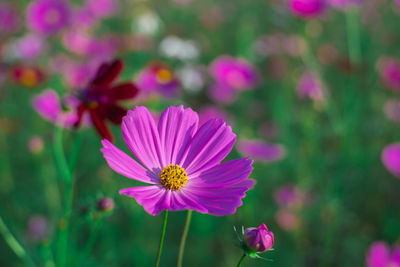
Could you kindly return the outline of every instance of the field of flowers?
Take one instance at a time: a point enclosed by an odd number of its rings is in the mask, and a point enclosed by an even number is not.
[[[361,267],[400,267],[400,61],[399,0],[37,0],[0,0],[0,201],[0,266],[34,266],[57,267],[82,266],[176,266]]]

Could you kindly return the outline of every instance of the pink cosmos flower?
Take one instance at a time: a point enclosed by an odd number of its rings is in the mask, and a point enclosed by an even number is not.
[[[180,83],[178,79],[173,71],[168,65],[161,62],[152,62],[142,70],[137,77],[136,82],[143,95],[146,96],[153,94],[158,94],[165,97],[171,97],[175,96],[179,93],[180,87]]]
[[[395,176],[399,178],[400,178],[400,143],[395,143],[385,147],[385,148],[382,153],[382,161],[386,168]]]
[[[297,88],[297,92],[300,98],[309,98],[313,100],[318,102],[322,102],[325,98],[325,90],[323,85],[321,81],[317,75],[316,74],[309,71],[305,71],[301,77],[298,83]]]
[[[229,104],[233,103],[236,99],[237,98],[236,91],[232,88],[218,83],[213,85],[209,88],[208,94],[211,99],[222,104]]]
[[[17,32],[20,26],[20,22],[19,24],[20,19],[18,15],[17,11],[14,6],[11,5],[6,3],[0,3],[0,33],[4,34]]]
[[[199,109],[199,125],[201,126],[211,119],[215,118],[216,119],[221,119],[225,121],[228,121],[228,114],[223,110],[217,107],[213,106],[204,106]]]
[[[286,209],[280,209],[276,212],[275,217],[275,219],[278,224],[283,230],[288,231],[292,231],[298,228],[300,224],[300,219],[298,215],[294,212]]]
[[[324,0],[290,0],[289,5],[290,5],[290,9],[294,14],[294,15],[307,19],[317,17],[323,14],[325,10],[325,4]]]
[[[254,185],[255,181],[248,178],[252,170],[252,160],[244,158],[221,163],[231,150],[236,138],[230,127],[221,120],[212,119],[198,129],[198,114],[191,109],[180,106],[167,108],[162,114],[157,126],[148,108],[142,107],[136,107],[123,118],[122,131],[125,142],[131,151],[143,166],[125,153],[106,140],[102,141],[103,146],[101,150],[110,167],[118,173],[127,177],[151,185],[123,189],[119,192],[133,198],[150,214],[155,215],[164,210],[183,210],[188,209],[219,216],[233,214],[242,203],[242,199],[247,191]]]
[[[381,59],[378,63],[379,66],[381,79],[382,79],[385,86],[395,91],[400,92],[400,64],[397,60],[390,58],[386,58],[388,59]]]
[[[68,25],[70,18],[70,12],[69,7],[66,1],[62,0],[35,0],[29,4],[27,11],[27,17],[28,27],[32,30],[40,33],[47,34],[53,34],[58,32],[66,26]]]
[[[267,226],[264,223],[257,228],[252,227],[250,228],[245,229],[244,237],[244,241],[247,246],[248,247],[252,250],[258,252],[264,252],[272,248],[272,247],[274,243],[274,234],[268,230]]]
[[[391,250],[388,246],[388,245],[383,242],[374,242],[369,249],[366,259],[366,263],[368,267],[399,267],[400,265],[400,246],[396,246]]]
[[[333,7],[343,10],[345,10],[352,6],[356,6],[362,4],[362,2],[365,0],[327,0],[327,3]]]
[[[113,0],[87,0],[86,5],[87,8],[96,18],[100,18],[109,17],[115,14],[117,10],[118,6],[117,1]]]
[[[25,35],[18,40],[17,41],[14,46],[15,51],[19,58],[26,59],[32,59],[38,57],[43,51],[46,45],[45,39],[40,35],[35,33],[30,33]]]
[[[72,127],[74,123],[78,120],[78,115],[76,111],[76,107],[80,104],[75,98],[71,97],[67,98],[65,102],[66,106],[71,108],[70,110],[64,111],[59,97],[57,93],[54,90],[48,89],[42,93],[34,97],[32,101],[32,104],[35,110],[45,119],[59,126],[68,128]],[[86,118],[86,124],[88,121]]]
[[[282,145],[276,144],[267,143],[263,141],[259,140],[249,140],[244,138],[240,138],[237,147],[238,152],[243,155],[254,159],[258,161],[264,162],[268,162],[277,161],[285,157],[286,153],[285,149]]]
[[[292,208],[302,206],[305,200],[306,195],[297,187],[293,185],[287,185],[279,188],[275,191],[274,195],[274,199],[277,204],[282,207],[287,208]]]
[[[217,83],[222,86],[231,88],[235,90],[241,91],[251,89],[257,84],[258,80],[258,74],[252,64],[246,60],[241,58],[232,58],[234,57],[224,55],[219,57],[213,61],[210,67],[210,73]]]

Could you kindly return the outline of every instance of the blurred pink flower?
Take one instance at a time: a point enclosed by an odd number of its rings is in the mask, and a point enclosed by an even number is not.
[[[236,92],[233,88],[220,84],[216,83],[218,84],[214,84],[209,88],[208,92],[208,96],[215,101],[220,103],[223,104],[229,104],[233,103],[236,99],[237,97]]]
[[[258,74],[252,64],[246,60],[241,58],[232,58],[234,57],[224,55],[219,57],[213,61],[210,67],[210,73],[217,83],[222,86],[232,88],[239,91],[250,89],[257,85],[258,79]]]
[[[400,122],[400,100],[396,100],[393,99],[389,100],[385,103],[384,108],[385,115],[391,120],[396,122]]]
[[[38,57],[43,51],[46,45],[45,40],[41,35],[34,33],[28,33],[16,41],[15,45],[14,46],[15,51],[19,58],[26,59],[32,59]]]
[[[33,136],[29,139],[28,146],[29,150],[34,154],[38,154],[39,153],[43,150],[44,144],[43,139],[39,136]]]
[[[394,143],[384,148],[383,152],[382,153],[382,161],[386,168],[395,176],[399,178],[400,178],[400,143]]]
[[[2,34],[13,33],[19,30],[20,26],[20,19],[18,15],[17,11],[14,6],[7,3],[0,3],[0,33]]]
[[[267,143],[263,141],[259,140],[249,140],[244,138],[240,138],[238,142],[237,147],[238,152],[242,155],[253,159],[257,161],[264,162],[271,162],[280,160],[284,158],[286,154],[286,150],[282,145],[276,144]]]
[[[277,204],[283,208],[292,208],[301,207],[304,203],[306,200],[306,194],[299,189],[299,188],[294,185],[287,185],[279,188],[275,191],[274,195],[274,199]]]
[[[80,29],[87,29],[93,27],[98,24],[98,20],[96,16],[92,14],[92,13],[89,8],[85,7],[81,7],[74,9],[71,15],[72,19],[71,18],[71,22],[74,27],[78,27]]]
[[[27,239],[34,242],[39,242],[44,240],[48,235],[50,231],[49,227],[49,223],[47,219],[43,216],[39,215],[35,215],[31,217],[30,216],[28,223],[26,234]]]
[[[300,98],[309,98],[313,100],[318,102],[322,102],[325,98],[325,90],[323,85],[317,74],[314,73],[310,71],[305,71],[302,75],[298,83],[297,88],[297,92]]]
[[[47,34],[52,34],[57,33],[69,24],[70,18],[70,12],[68,2],[63,0],[35,0],[28,5],[27,12],[27,19],[28,27],[32,30],[40,33]]]
[[[298,228],[300,224],[300,219],[297,214],[291,211],[284,209],[279,209],[275,215],[275,219],[278,224],[283,230],[290,231],[294,230]]]
[[[326,7],[325,2],[324,0],[290,0],[289,4],[290,8],[291,11],[297,16],[307,19],[318,17],[324,13]]]
[[[199,125],[201,126],[206,122],[211,119],[221,119],[225,121],[229,121],[228,119],[228,115],[224,110],[214,106],[204,106],[199,109]]]
[[[395,91],[400,92],[400,65],[398,61],[392,58],[384,58],[379,60],[378,65],[380,72],[381,79],[382,79],[385,86]]]
[[[143,97],[147,97],[152,94],[158,94],[165,97],[172,97],[176,96],[179,92],[180,88],[180,83],[177,77],[171,68],[167,64],[160,62],[152,62],[145,67],[139,74],[136,80],[138,86]]]
[[[396,246],[392,249],[390,249],[386,243],[378,241],[378,242],[373,243],[370,247],[366,257],[366,263],[368,267],[399,267],[400,265],[400,246]]]
[[[61,101],[57,93],[54,90],[48,89],[42,93],[36,96],[32,100],[32,104],[35,110],[45,119],[59,126],[68,128],[72,127],[74,123],[78,120],[78,115],[76,111],[76,108],[79,103],[76,98],[70,97],[66,98],[64,102],[66,106],[71,110],[63,111]]]
[[[118,5],[117,1],[113,0],[87,0],[86,5],[87,9],[96,17],[99,18],[109,17],[117,13]]]

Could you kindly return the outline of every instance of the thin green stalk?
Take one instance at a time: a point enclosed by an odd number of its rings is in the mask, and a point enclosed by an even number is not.
[[[184,229],[180,243],[178,258],[177,267],[182,267],[183,258],[185,246],[186,241],[188,233],[191,220],[192,212],[192,210],[188,210],[187,215],[186,221]]]
[[[91,228],[88,238],[81,254],[77,261],[76,267],[77,266],[81,266],[81,264],[90,253],[94,245],[100,229],[104,221],[104,218],[102,217],[95,220],[92,227]]]
[[[8,245],[18,257],[24,261],[25,261],[26,265],[32,267],[36,266],[33,261],[29,256],[25,249],[23,247],[17,240],[10,231],[0,216],[0,232],[3,237]]]
[[[67,258],[68,252],[68,235],[70,223],[70,219],[72,211],[72,207],[74,190],[74,184],[72,172],[70,167],[75,167],[76,162],[79,154],[79,149],[81,142],[81,135],[79,135],[75,142],[73,149],[71,153],[70,161],[70,165],[69,165],[64,152],[62,136],[63,134],[63,127],[56,127],[53,145],[54,147],[55,163],[56,161],[57,168],[64,182],[64,209],[62,217],[59,222],[59,230],[57,244],[57,260],[58,266],[63,267],[66,265]]]
[[[161,234],[159,247],[156,260],[155,267],[158,267],[160,262],[161,252],[162,254],[163,245],[165,237],[166,227],[167,224],[168,210],[165,210],[164,215],[164,219],[162,228],[162,232]]]
[[[240,267],[246,256],[246,254],[243,254],[239,261],[237,265],[237,267]]]
[[[349,52],[349,56],[352,63],[359,63],[361,59],[360,38],[360,33],[359,16],[357,7],[351,7],[346,13],[346,19],[347,37]]]

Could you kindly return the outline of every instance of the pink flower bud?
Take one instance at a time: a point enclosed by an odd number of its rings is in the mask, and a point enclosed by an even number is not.
[[[114,200],[112,198],[108,197],[103,197],[97,201],[97,209],[100,211],[106,211],[104,212],[112,211],[114,209],[115,205]]]
[[[247,246],[248,247],[253,250],[257,252],[264,252],[272,248],[274,241],[274,236],[272,232],[270,232],[265,224],[263,224],[256,228],[252,227],[245,230],[244,237],[244,241]]]

